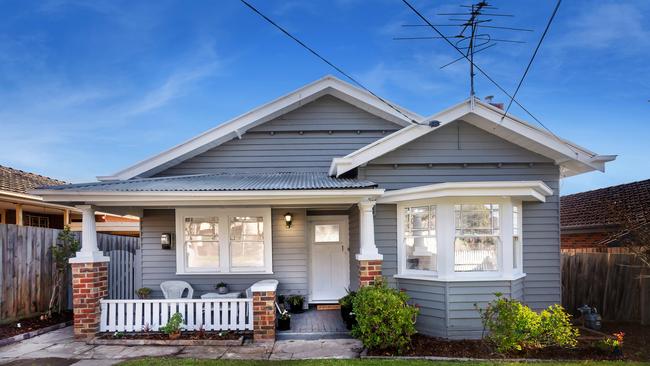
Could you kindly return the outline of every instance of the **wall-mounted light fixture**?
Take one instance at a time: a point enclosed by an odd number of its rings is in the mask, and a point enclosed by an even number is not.
[[[165,250],[168,250],[172,249],[173,243],[173,235],[170,233],[164,233],[162,234],[161,235],[161,248]]]
[[[286,226],[287,230],[288,229],[291,227],[292,223],[293,215],[290,213],[285,213],[284,217]]]

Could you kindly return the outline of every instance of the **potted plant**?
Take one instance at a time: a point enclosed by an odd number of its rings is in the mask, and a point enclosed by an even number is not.
[[[299,295],[291,295],[287,300],[288,305],[289,303],[290,311],[293,313],[299,313],[303,312],[304,298],[303,296]]]
[[[280,330],[290,330],[291,326],[290,327],[291,315],[287,310],[283,310],[280,314],[279,312],[277,329]]]
[[[181,334],[181,327],[183,319],[182,314],[177,312],[178,313],[173,314],[166,325],[159,328],[164,333],[168,335],[170,340],[175,340],[179,338]]]
[[[612,354],[617,357],[622,357],[623,353],[622,349],[625,333],[623,332],[619,332],[614,334],[613,332],[612,337],[608,337],[597,342],[596,346],[600,349],[604,351]]]
[[[339,300],[341,315],[343,319],[346,324],[347,329],[351,330],[355,322],[353,310],[353,302],[357,292],[352,291],[348,291],[348,294]]]
[[[139,299],[147,299],[149,298],[152,291],[150,288],[144,287],[143,288],[139,288],[136,292],[136,296],[137,295]]]
[[[219,294],[227,294],[228,292],[228,286],[227,284],[223,282],[220,282],[215,285],[215,288]]]

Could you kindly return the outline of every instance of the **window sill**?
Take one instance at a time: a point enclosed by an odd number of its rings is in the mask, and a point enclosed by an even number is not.
[[[275,272],[260,271],[254,272],[247,271],[245,272],[176,272],[175,274],[179,276],[196,276],[194,275],[204,276],[209,275],[214,276],[218,276],[225,275],[223,276],[244,275],[273,275]]]
[[[508,276],[490,274],[485,276],[461,276],[442,278],[431,276],[419,275],[401,274],[392,276],[397,279],[404,279],[419,280],[437,282],[475,282],[498,281],[514,281],[525,277],[527,275],[524,273],[517,274],[513,274]]]

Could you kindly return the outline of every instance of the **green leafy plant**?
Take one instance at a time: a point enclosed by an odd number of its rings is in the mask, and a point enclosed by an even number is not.
[[[177,312],[171,316],[167,324],[160,327],[160,331],[170,336],[171,339],[176,338],[180,335],[183,318],[181,313]]]
[[[352,331],[352,335],[360,339],[365,347],[372,349],[394,349],[398,352],[403,352],[408,348],[412,335],[416,333],[415,322],[418,311],[416,307],[408,304],[408,296],[404,293],[386,286],[383,280],[377,280],[373,285],[362,287],[353,298],[353,309],[357,322]]]
[[[570,317],[560,305],[553,305],[539,314],[515,299],[504,298],[501,293],[496,293],[496,299],[488,304],[485,309],[479,309],[484,327],[488,332],[487,339],[493,344],[497,352],[504,353],[551,346],[572,347],[577,344],[578,330],[571,325]]]
[[[119,339],[123,337],[124,335],[124,333],[117,331],[115,333],[114,331],[113,338]]]
[[[75,234],[71,232],[68,225],[58,235],[56,244],[51,247],[52,258],[56,268],[53,277],[53,286],[47,313],[45,317],[49,318],[55,313],[60,313],[62,306],[63,299],[61,294],[67,272],[69,261],[80,248],[80,243]]]
[[[136,291],[136,295],[137,295],[139,299],[147,299],[149,298],[152,291],[152,289],[147,287],[144,287],[137,290]]]
[[[602,350],[611,353],[621,353],[624,340],[625,332],[619,332],[617,333],[613,333],[611,338],[609,337],[599,340],[596,344],[597,347]]]
[[[304,301],[304,297],[300,295],[293,295],[288,297],[287,302],[290,306],[291,312],[296,313],[302,312],[303,310]]]
[[[353,309],[353,302],[356,295],[356,291],[348,291],[346,296],[342,297],[339,301],[341,315],[346,324],[346,327],[351,330],[355,323],[355,319]]]

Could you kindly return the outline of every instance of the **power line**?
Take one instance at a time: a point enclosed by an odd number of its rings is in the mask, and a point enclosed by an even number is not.
[[[455,49],[466,59],[484,76],[502,92],[511,99],[513,103],[517,104],[520,108],[551,134],[551,135],[564,144],[575,153],[578,154],[568,143],[560,138],[547,127],[526,108],[513,97],[491,77],[479,66],[477,65],[464,53],[446,37],[422,14],[406,0],[402,0],[407,6],[436,32],[440,36],[450,45]]]
[[[561,0],[558,0],[556,5],[551,16],[548,21],[544,31],[541,36],[539,41],[529,62],[510,100],[506,109],[505,110],[501,119],[502,120],[504,119],[512,104],[514,99],[523,83],[524,80],[533,62],[550,27],[556,15],[561,3]]]
[[[363,89],[401,115],[414,124],[423,125],[423,124],[414,120],[392,104],[379,96],[366,87],[365,86],[343,70],[322,56],[316,51],[294,36],[278,24],[265,15],[251,4],[244,0],[239,0],[245,5],[264,19],[286,35],[292,39],[304,48],[324,62],[354,83],[358,86]]]

